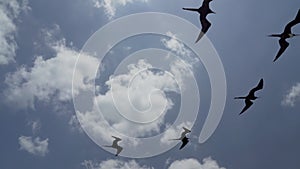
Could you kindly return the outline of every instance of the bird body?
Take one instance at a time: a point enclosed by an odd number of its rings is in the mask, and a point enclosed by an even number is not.
[[[240,97],[236,97],[233,99],[244,99],[245,101],[245,106],[241,112],[240,111],[240,115],[242,114],[253,105],[253,101],[257,99],[259,97],[255,96],[255,92],[259,90],[263,89],[264,82],[263,79],[261,79],[258,84],[257,86],[250,90],[250,91],[247,96]]]
[[[120,146],[119,147],[118,142],[122,140],[123,139],[113,136],[112,136],[114,139],[113,143],[111,144],[113,145],[106,145],[103,147],[110,147],[116,149],[117,151],[115,155],[116,156],[120,155],[119,154],[123,149],[124,148]]]
[[[176,139],[170,139],[173,140],[181,140],[182,144],[180,148],[180,150],[184,147],[185,147],[188,142],[189,142],[189,138],[186,137],[187,134],[191,132],[192,131],[184,127],[181,127],[185,130],[181,133],[181,137]]]
[[[216,13],[210,9],[209,4],[212,0],[204,0],[201,7],[197,9],[198,8],[183,8],[183,10],[194,11],[199,13],[200,15],[200,22],[202,26],[201,32],[200,33],[197,38],[195,43],[197,43],[204,35],[208,30],[210,28],[211,24],[207,19],[207,15],[211,13]]]
[[[300,36],[299,34],[293,34],[291,28],[292,30],[292,27],[299,23],[300,23],[300,10],[299,8],[297,15],[294,20],[290,22],[286,25],[283,33],[279,34],[272,34],[268,36],[271,37],[278,37],[280,38],[279,42],[280,48],[278,52],[273,61],[274,62],[280,57],[287,48],[289,45],[289,44],[286,40],[286,39],[291,38],[296,36]]]

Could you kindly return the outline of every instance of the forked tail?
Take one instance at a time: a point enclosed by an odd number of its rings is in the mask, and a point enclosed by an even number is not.
[[[183,10],[194,11],[198,12],[199,9],[193,8],[182,8]]]
[[[234,99],[246,99],[246,97],[234,97]]]

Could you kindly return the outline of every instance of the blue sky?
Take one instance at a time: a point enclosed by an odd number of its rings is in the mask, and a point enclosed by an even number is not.
[[[177,40],[184,36],[193,36],[194,32],[181,32],[177,34],[165,32],[167,36],[157,35],[140,35],[131,37],[120,42],[105,55],[101,68],[97,67],[97,59],[87,53],[83,53],[77,68],[76,89],[72,91],[72,77],[76,60],[81,50],[92,35],[103,26],[123,16],[144,12],[159,12],[171,14],[184,19],[200,27],[198,14],[181,10],[182,7],[199,7],[202,1],[158,0],[66,0],[40,1],[24,0],[0,0],[0,45],[1,111],[0,130],[2,135],[0,143],[0,168],[14,169],[16,168],[101,169],[113,168],[120,169],[134,168],[141,169],[153,168],[157,169],[198,168],[209,169],[298,168],[299,140],[300,80],[298,72],[300,38],[289,39],[290,46],[276,63],[271,63],[279,47],[277,39],[267,37],[268,34],[281,33],[288,22],[294,18],[300,6],[300,2],[291,0],[283,1],[278,0],[266,2],[235,0],[211,2],[211,9],[217,13],[207,16],[212,25],[207,35],[223,64],[226,76],[227,88],[226,104],[221,121],[213,135],[202,145],[197,140],[210,107],[211,87],[207,70],[190,47]],[[99,70],[96,82],[96,100],[100,109],[111,126],[119,133],[136,138],[145,138],[166,132],[159,144],[174,147],[167,151],[148,158],[131,158],[114,156],[114,150],[100,148],[97,141],[109,144],[112,140],[108,137],[113,134],[98,117],[95,105],[89,105],[88,100],[76,100],[76,94],[94,87],[90,83],[94,78],[85,75],[94,73],[94,69]],[[172,126],[178,115],[183,102],[188,106],[188,111],[192,111],[195,105],[199,105],[198,115],[192,128],[191,143],[179,152],[177,142],[170,143],[165,141],[171,137],[177,137],[182,125],[192,127],[189,120],[177,126]],[[165,106],[159,119],[150,124],[143,125],[124,120],[118,113],[118,108],[129,114],[135,111],[123,99],[128,95],[125,83],[134,86],[129,96],[136,109],[146,110],[152,108],[150,112],[157,113]],[[236,96],[246,95],[249,90],[257,84],[260,78],[265,79],[265,88],[257,94],[261,96],[243,116],[237,116],[245,104],[241,101],[232,100]],[[147,53],[134,53],[148,48],[157,48],[168,52],[161,57]],[[194,78],[201,98],[199,103],[194,95],[185,98],[183,92],[189,93],[193,89]],[[76,102],[82,103],[91,112],[84,114],[76,113],[78,107],[74,106],[74,96]],[[124,138],[122,145],[135,149],[140,143]],[[116,98],[120,98],[117,109],[111,98],[112,88],[117,90]],[[155,69],[156,64],[168,69],[169,74],[161,70]],[[300,33],[300,25],[293,27],[294,33]],[[99,36],[99,43],[104,43],[109,40]],[[78,119],[86,127],[80,126]],[[156,150],[154,145],[148,149]],[[153,92],[157,88],[161,92]],[[150,94],[151,98],[143,97]],[[105,37],[113,36],[108,33]],[[124,149],[124,156],[128,152]],[[132,53],[137,55],[129,57]]]

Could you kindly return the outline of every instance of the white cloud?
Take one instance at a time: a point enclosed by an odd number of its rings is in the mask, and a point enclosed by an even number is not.
[[[49,152],[48,147],[48,138],[44,140],[42,140],[38,137],[33,139],[32,137],[22,136],[19,137],[19,141],[20,149],[23,150],[24,150],[31,154],[40,156],[44,156]]]
[[[186,48],[184,44],[177,39],[176,35],[171,32],[168,32],[165,34],[171,38],[162,38],[161,41],[165,47],[176,54],[183,60],[189,64],[192,65],[199,62],[199,58],[195,57],[192,57],[192,51],[190,49]]]
[[[16,54],[17,44],[15,40],[15,35],[17,31],[17,27],[16,26],[15,21],[19,16],[20,13],[29,9],[27,0],[20,1],[14,0],[2,0],[0,3],[0,26],[1,24],[0,31],[0,65],[3,64],[8,64],[14,61],[15,56]]]
[[[171,32],[167,32],[166,34],[171,38],[162,38],[161,40],[165,47],[169,49],[179,55],[188,55],[188,57],[191,53],[191,51],[184,46],[184,44],[178,41],[176,35]]]
[[[135,137],[144,137],[160,131],[161,126],[164,122],[164,117],[166,113],[173,105],[172,101],[163,93],[169,91],[180,93],[178,85],[182,85],[184,84],[177,84],[177,82],[181,83],[186,76],[190,76],[190,72],[188,73],[184,71],[184,67],[176,60],[171,64],[169,72],[171,72],[177,81],[176,82],[168,73],[159,73],[151,71],[152,66],[144,60],[140,60],[135,64],[128,65],[128,72],[111,77],[106,83],[110,89],[104,94],[101,94],[96,97],[95,102],[97,102],[102,113],[105,119],[108,123],[104,121],[104,119],[100,117],[97,107],[93,107],[93,111],[85,112],[78,112],[78,118],[86,130],[91,132],[90,134],[96,137],[106,138],[108,142],[111,141],[110,135],[119,135],[105,126],[111,126],[121,133],[125,133],[130,136]],[[145,113],[154,114],[158,115],[162,112],[161,116],[157,119],[147,124],[133,123],[121,116],[119,112],[120,111],[128,113],[130,117],[140,113],[136,110],[139,110]]]
[[[135,161],[133,160],[126,162],[118,160],[108,160],[100,163],[94,163],[91,161],[85,161],[81,164],[87,169],[155,169],[152,167],[142,166]]]
[[[99,8],[103,8],[108,18],[111,19],[115,16],[117,9],[118,8],[123,6],[123,7],[127,5],[128,4],[136,2],[141,2],[145,3],[149,1],[147,0],[92,0],[94,4],[94,7]]]
[[[16,105],[20,108],[34,108],[35,101],[42,101],[47,102],[54,98],[58,101],[68,101],[72,99],[72,80],[73,72],[76,61],[79,54],[76,50],[66,47],[65,43],[63,40],[51,45],[51,46],[56,53],[55,56],[49,59],[45,59],[41,56],[37,57],[34,62],[33,67],[29,68],[24,66],[20,68],[16,72],[8,74],[5,80],[6,85],[7,83],[8,89],[4,93],[8,102],[11,103],[17,103]],[[86,77],[82,74],[93,70],[97,63],[97,59],[93,57],[88,55],[83,55],[86,59],[82,62],[78,63],[79,73],[82,72],[75,81],[80,87],[84,88],[88,86],[86,83],[90,77]],[[74,93],[78,93],[76,90]]]
[[[220,167],[217,162],[209,157],[208,158],[204,158],[202,163],[197,160],[198,159],[192,159],[194,158],[179,160],[175,161],[170,165],[168,169],[201,169],[225,169],[224,167]]]
[[[109,87],[109,89],[105,94],[101,94],[96,97],[95,100],[98,104],[102,114],[104,115],[105,119],[101,118],[95,103],[93,110],[88,112],[77,112],[78,118],[86,130],[95,138],[99,138],[103,139],[109,143],[111,142],[111,135],[120,135],[113,130],[108,126],[111,126],[119,132],[121,133],[125,133],[129,136],[136,137],[143,137],[154,133],[158,133],[162,124],[164,123],[164,115],[173,105],[172,101],[163,94],[156,92],[152,92],[157,90],[164,91],[168,91],[179,92],[179,89],[174,79],[169,75],[165,73],[155,73],[149,69],[153,67],[144,60],[140,60],[135,64],[128,65],[128,72],[123,74],[117,75],[110,78],[106,83]],[[137,112],[133,107],[139,110],[150,110],[145,113],[153,114],[158,113],[163,111],[163,114],[158,119],[146,124],[137,123],[133,123],[123,117],[119,114],[118,110],[122,110],[124,112],[130,113],[130,116],[134,116]],[[139,143],[134,140],[123,140],[121,144],[133,146]],[[132,100],[130,104],[128,97]],[[115,108],[117,103],[119,109]],[[185,77],[185,74],[181,75]]]
[[[154,167],[146,166],[142,166],[139,164],[134,160],[128,161],[114,160],[110,159],[110,160],[103,161],[100,163],[96,163],[89,160],[85,160],[82,164],[86,169],[154,169]],[[169,165],[168,169],[227,169],[219,166],[217,162],[210,157],[208,157],[203,159],[202,163],[200,162],[196,159],[192,158],[174,161]],[[166,163],[170,161],[168,160],[167,159]]]
[[[288,106],[292,107],[295,106],[297,100],[299,100],[300,96],[300,83],[297,83],[297,84],[291,87],[291,88],[284,97],[282,101],[282,105]]]

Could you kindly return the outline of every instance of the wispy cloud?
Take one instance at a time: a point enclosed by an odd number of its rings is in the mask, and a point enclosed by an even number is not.
[[[183,61],[188,63],[192,65],[198,62],[199,62],[199,58],[193,58],[192,55],[192,51],[187,48],[184,44],[177,39],[176,35],[171,32],[167,32],[166,35],[170,37],[168,38],[162,38],[161,41],[166,48],[168,49],[172,52],[176,54],[181,58],[183,59]]]
[[[41,124],[40,120],[31,120],[33,121],[28,121],[28,123],[27,123],[31,128],[33,134],[35,134],[39,132],[41,128]]]
[[[99,8],[103,8],[108,18],[111,19],[116,15],[117,8],[127,6],[125,5],[137,2],[142,2],[144,3],[150,1],[148,0],[92,0],[94,4],[94,7]]]
[[[299,100],[300,96],[300,83],[297,83],[297,84],[291,87],[291,88],[284,97],[281,103],[283,104],[281,105],[287,106],[294,107],[297,101]]]
[[[14,62],[16,54],[17,47],[17,43],[15,40],[15,36],[17,32],[17,28],[15,22],[18,17],[19,17],[20,13],[28,10],[29,9],[27,0],[20,1],[14,0],[2,0],[0,3],[0,26],[1,24],[0,33],[0,65],[8,64],[12,62]]]
[[[39,156],[44,156],[49,152],[48,147],[48,138],[44,140],[42,140],[38,137],[34,138],[25,136],[20,136],[19,139],[20,150],[24,150],[31,154]]]

